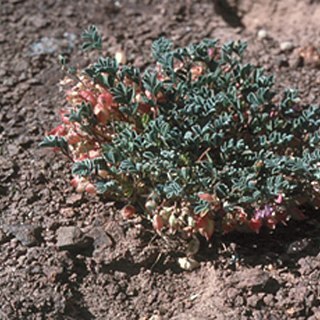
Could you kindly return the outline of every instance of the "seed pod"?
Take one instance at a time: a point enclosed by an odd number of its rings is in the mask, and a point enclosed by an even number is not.
[[[85,190],[87,193],[94,194],[96,193],[96,188],[92,183],[88,183],[85,187]]]
[[[200,234],[205,237],[208,242],[211,238],[214,232],[215,226],[214,227],[214,222],[208,214],[207,214],[204,216],[199,218],[196,224],[196,226]]]
[[[97,102],[101,104],[106,108],[106,107],[110,107],[112,105],[113,101],[113,97],[109,92],[105,92],[105,93],[100,94],[97,100]]]
[[[94,95],[91,91],[86,90],[82,90],[80,91],[79,92],[79,96],[87,102],[91,104],[91,106],[96,106],[94,105],[98,102],[97,101]]]
[[[105,170],[98,170],[98,176],[99,176],[105,179],[109,177],[109,175],[107,171]]]
[[[250,229],[257,233],[259,233],[260,230],[262,226],[262,222],[261,220],[252,218],[249,223],[249,225]]]
[[[153,218],[153,226],[156,231],[160,231],[162,229],[164,225],[162,217],[160,215],[156,214]]]
[[[104,105],[100,103],[98,103],[94,108],[94,113],[96,116],[99,122],[104,124],[105,123],[110,119],[110,111],[104,107]]]
[[[126,206],[122,208],[121,213],[122,217],[125,219],[129,219],[133,217],[136,213],[136,210],[134,206],[130,205],[126,205]]]

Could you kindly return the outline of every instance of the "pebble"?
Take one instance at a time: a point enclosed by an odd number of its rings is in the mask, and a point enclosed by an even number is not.
[[[7,235],[8,236],[12,236],[16,238],[21,244],[28,247],[36,245],[39,243],[41,228],[38,226],[27,224],[16,224],[14,225],[5,225],[3,226],[3,230]]]
[[[267,31],[264,29],[260,29],[257,34],[257,38],[260,40],[266,39],[268,35]]]
[[[178,258],[178,263],[181,268],[182,269],[187,271],[191,271],[199,267],[200,265],[201,264],[197,261],[189,257]]]
[[[60,209],[60,213],[65,217],[67,218],[71,218],[75,216],[75,212],[73,208],[69,207],[65,208]]]
[[[280,50],[284,52],[285,51],[290,51],[294,49],[294,45],[293,42],[289,41],[283,41],[285,42],[281,42],[280,45]]]
[[[94,243],[93,243],[95,251],[96,250],[103,250],[107,248],[107,247],[111,247],[113,244],[112,240],[104,230],[103,227],[94,227],[86,234],[90,237],[94,239]]]
[[[56,245],[59,249],[64,250],[74,251],[75,250],[85,249],[90,247],[92,243],[92,238],[85,237],[81,230],[78,227],[74,226],[63,226],[58,229],[56,233],[57,241]]]
[[[67,198],[66,203],[70,205],[78,205],[80,202],[82,198],[82,194],[75,194],[71,195],[71,196]]]
[[[262,291],[266,289],[267,285],[270,281],[277,281],[271,277],[269,273],[259,269],[255,268],[256,269],[251,269],[240,271],[235,272],[232,277],[230,281],[231,284],[237,288],[240,289],[250,288],[255,290],[258,291],[262,290]]]

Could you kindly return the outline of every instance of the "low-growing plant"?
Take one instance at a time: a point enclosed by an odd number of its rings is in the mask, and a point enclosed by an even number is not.
[[[115,58],[99,57],[97,61],[83,70],[70,69],[62,56],[61,61],[70,76],[64,81],[70,88],[65,92],[70,107],[61,111],[62,124],[49,132],[40,146],[57,148],[73,162],[72,173],[74,177],[71,183],[78,192],[98,193],[127,203],[122,212],[123,218],[129,218],[139,212],[150,220],[157,231],[191,235],[198,232],[209,240],[215,232],[228,232],[238,228],[245,228],[258,232],[263,225],[271,228],[292,218],[304,218],[298,206],[307,202],[315,206],[319,205],[320,153],[320,110],[316,105],[306,106],[301,103],[296,91],[289,89],[277,96],[273,90],[274,76],[266,75],[263,69],[241,61],[247,45],[243,42],[229,42],[221,45],[217,40],[205,39],[199,43],[175,49],[169,40],[161,38],[152,44],[152,55],[155,61],[145,71],[130,65],[119,64]],[[84,42],[83,49],[101,49],[101,37],[95,27],[90,27],[83,35]]]

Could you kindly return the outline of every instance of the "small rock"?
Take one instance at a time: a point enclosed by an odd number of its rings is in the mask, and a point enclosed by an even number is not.
[[[19,154],[20,152],[20,148],[17,146],[13,144],[9,144],[7,147],[8,153],[11,156],[15,156]]]
[[[1,229],[0,230],[0,244],[2,244],[8,241],[9,241],[10,237],[7,236],[5,232]]]
[[[29,63],[25,60],[20,59],[14,66],[14,70],[16,73],[20,73],[24,71],[27,71],[29,67]]]
[[[276,280],[271,277],[269,273],[259,269],[255,268],[256,269],[251,269],[240,271],[235,272],[232,277],[230,281],[231,285],[239,289],[250,289],[254,291],[276,291],[278,287],[276,284],[278,284]]]
[[[302,275],[308,275],[313,271],[314,267],[315,266],[311,263],[310,262],[308,258],[303,258],[299,259],[298,263],[300,266],[299,271],[301,274]]]
[[[115,54],[115,58],[119,65],[120,64],[125,64],[127,60],[126,55],[124,51],[120,50],[121,51],[117,51]]]
[[[293,50],[294,48],[294,44],[290,41],[283,41],[285,42],[281,42],[280,45],[280,49],[282,52],[289,51]]]
[[[95,250],[102,250],[108,247],[111,247],[113,244],[111,237],[106,233],[102,227],[93,227],[87,234],[89,237],[93,238],[93,245]]]
[[[71,195],[71,196],[67,198],[66,203],[70,205],[76,205],[80,203],[78,202],[80,202],[82,198],[82,194],[75,194]]]
[[[260,40],[266,39],[268,35],[267,31],[264,29],[260,29],[257,34],[257,38]]]
[[[37,28],[43,28],[48,25],[49,21],[43,16],[33,16],[31,19],[32,24]]]
[[[64,273],[64,270],[62,266],[54,266],[46,268],[43,270],[47,278],[50,282],[55,283],[60,280],[60,279]]]
[[[4,33],[0,33],[0,43],[4,43],[6,40],[5,34]]]
[[[200,242],[198,238],[196,237],[194,237],[188,244],[186,252],[187,257],[188,256],[192,256],[196,254],[199,250],[200,246]]]
[[[3,80],[3,85],[8,87],[12,87],[17,83],[16,79],[12,78],[13,77],[9,77]]]
[[[86,237],[84,235],[80,229],[78,227],[74,226],[70,226],[66,227],[60,227],[57,231],[56,233],[57,237],[57,242],[56,244],[59,249],[64,250],[75,251],[88,248],[92,245],[92,238]]]
[[[244,299],[241,295],[237,295],[234,300],[234,304],[236,307],[240,307],[244,305],[245,300]]]
[[[267,294],[263,299],[263,301],[266,306],[270,306],[273,305],[274,298],[272,294]]]
[[[16,238],[22,245],[30,247],[38,244],[41,237],[41,228],[38,226],[36,226],[28,224],[17,224],[13,225],[5,225],[3,226],[3,230],[6,234],[8,236],[12,236]]]
[[[200,265],[200,263],[194,259],[193,259],[189,257],[185,257],[183,258],[179,258],[178,261],[179,266],[184,270],[189,271],[191,271],[199,267]]]
[[[64,217],[68,218],[72,218],[75,214],[75,212],[73,208],[69,207],[67,208],[62,208],[60,211],[60,212]]]

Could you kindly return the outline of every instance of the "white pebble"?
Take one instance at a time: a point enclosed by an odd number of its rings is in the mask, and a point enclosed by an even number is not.
[[[263,39],[267,38],[268,34],[266,30],[264,29],[260,29],[257,34],[257,36],[259,40],[263,40]]]
[[[293,43],[290,41],[283,41],[285,42],[281,42],[280,45],[280,50],[283,51],[289,51],[293,49],[294,47]]]
[[[191,271],[199,267],[200,265],[201,264],[197,261],[189,257],[190,258],[186,257],[182,258],[179,258],[178,261],[179,266],[184,270],[189,271]]]

